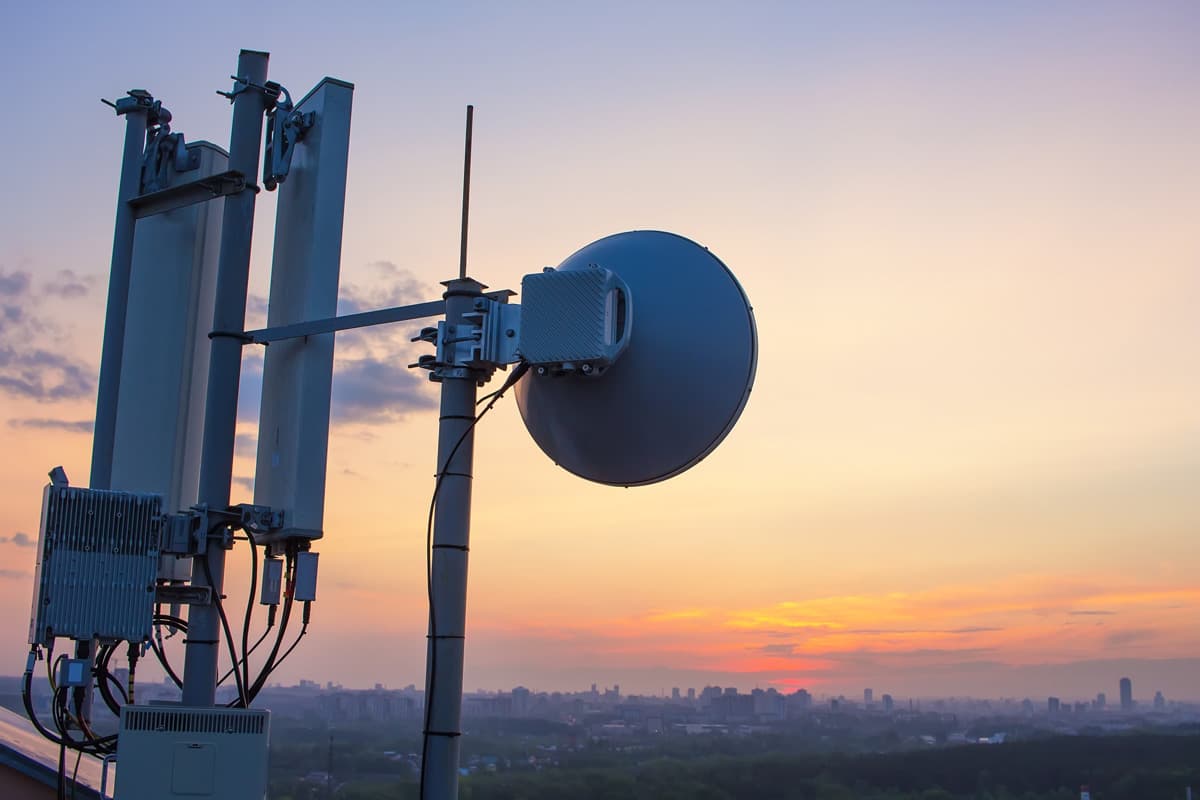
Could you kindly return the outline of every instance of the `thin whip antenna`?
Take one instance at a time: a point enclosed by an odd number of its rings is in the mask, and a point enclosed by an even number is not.
[[[467,261],[470,184],[472,145],[473,113],[473,105],[467,105],[462,200],[462,214],[460,248],[459,279],[465,279],[467,275],[466,267]]]

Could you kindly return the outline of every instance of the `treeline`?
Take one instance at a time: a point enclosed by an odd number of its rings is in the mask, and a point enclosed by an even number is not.
[[[874,755],[847,756],[775,752],[756,755],[717,755],[694,758],[654,757],[617,767],[595,768],[587,767],[472,775],[461,779],[461,800],[826,800],[1077,800],[1081,784],[1090,785],[1093,800],[1183,800],[1187,785],[1200,797],[1200,735],[1138,735],[1058,738],[993,745],[975,745]],[[339,787],[335,797],[347,800],[382,800],[386,798],[417,798],[417,788],[413,780],[391,781],[352,781]],[[273,793],[277,799],[319,797],[324,794],[297,787],[294,794]]]

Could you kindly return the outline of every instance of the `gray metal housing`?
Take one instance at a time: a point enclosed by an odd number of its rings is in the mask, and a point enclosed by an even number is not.
[[[137,642],[150,639],[158,568],[162,496],[49,485],[44,491],[35,580],[35,595],[31,612],[29,644],[48,645],[56,636],[80,640],[109,639]]]
[[[224,800],[263,800],[268,789],[268,752],[271,712],[260,709],[242,709],[127,705],[122,708],[118,749],[118,765],[115,796],[121,800],[155,800],[208,797]]]

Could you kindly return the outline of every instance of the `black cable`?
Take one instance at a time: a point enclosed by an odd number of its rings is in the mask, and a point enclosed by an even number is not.
[[[198,559],[203,567],[208,584],[211,588],[213,601],[219,616],[229,651],[231,661],[235,668],[235,677],[241,707],[248,708],[249,704],[245,685],[242,680],[241,671],[236,669],[238,662],[237,653],[228,620],[224,611],[220,593],[214,583],[206,552],[204,557]]]
[[[117,738],[116,734],[96,738],[87,730],[83,731],[88,740],[80,742],[70,737],[66,732],[67,721],[62,715],[69,713],[66,707],[67,687],[56,688],[51,704],[51,710],[58,733],[51,732],[41,721],[32,703],[32,689],[33,667],[37,654],[37,646],[30,649],[26,670],[23,675],[21,690],[22,702],[28,718],[42,736],[60,747],[68,747],[95,755],[112,752]]]
[[[249,649],[246,654],[247,657],[253,654],[267,637],[273,627],[273,622],[271,622],[256,642]],[[233,673],[232,667],[217,681],[217,686],[222,685]]]
[[[119,716],[121,706],[113,695],[109,683],[115,684],[122,695],[123,702],[128,703],[128,698],[123,687],[120,682],[108,669],[108,663],[115,649],[115,645],[102,645],[97,653],[96,662],[94,669],[98,682],[98,688],[106,705],[114,715]]]
[[[286,557],[287,561],[286,570],[287,577],[286,581],[284,607],[275,642],[254,683],[250,689],[250,701],[254,699],[261,690],[274,667],[289,622],[294,601],[294,577],[293,566],[294,556],[290,551]]]
[[[152,638],[150,642],[151,648],[160,664],[178,688],[182,689],[183,683],[179,676],[173,669],[166,656],[165,649],[161,642],[157,642]],[[161,639],[160,625],[167,624],[186,635],[188,627],[187,622],[181,618],[168,614],[156,613],[153,619],[156,630],[156,635]]]
[[[242,653],[241,666],[243,687],[250,685],[249,674],[249,653],[248,644],[255,592],[257,587],[257,575],[258,567],[257,544],[253,534],[249,528],[243,528],[247,538],[251,555],[251,561],[250,580],[241,639]],[[233,666],[237,666],[236,661]]]
[[[65,781],[66,766],[65,762],[66,746],[65,742],[60,743],[57,776],[57,788],[56,792],[57,800],[66,800]]]
[[[41,734],[55,744],[61,744],[63,740],[61,736],[55,734],[48,730],[40,720],[32,704],[32,665],[35,650],[31,647],[30,658],[23,676],[22,689],[22,700],[27,716]]]
[[[121,711],[121,706],[129,702],[124,688],[116,677],[110,673],[103,675],[98,685],[98,689],[108,708],[114,715],[119,716]],[[118,702],[118,698],[114,695],[110,683],[115,686],[120,693],[120,702]]]
[[[74,800],[76,792],[76,788],[78,785],[77,776],[83,752],[82,750],[77,752],[76,761],[71,779],[71,798]]]
[[[307,634],[308,623],[303,623],[301,630],[297,637],[285,652],[279,657],[274,666],[276,668],[283,663],[283,662],[297,646],[302,638]]]
[[[69,687],[58,687],[52,702],[52,710],[56,725],[62,737],[55,743],[64,743],[68,747],[96,755],[113,752],[117,738],[116,734],[100,737],[96,737],[85,725],[82,721],[78,721],[81,732],[86,736],[84,741],[77,740],[70,736],[69,729],[70,723],[76,721],[71,718],[68,706],[69,698]]]
[[[426,690],[422,737],[422,754],[419,778],[419,800],[425,800],[425,780],[432,705],[436,678],[437,638],[436,614],[433,587],[433,527],[435,512],[442,482],[448,468],[460,448],[479,422],[494,406],[507,390],[517,383],[529,369],[529,364],[522,362],[513,371],[500,388],[481,399],[490,399],[484,409],[478,413],[461,434],[437,473],[429,507],[427,522],[426,550],[427,560],[426,571],[429,612],[429,678]]]

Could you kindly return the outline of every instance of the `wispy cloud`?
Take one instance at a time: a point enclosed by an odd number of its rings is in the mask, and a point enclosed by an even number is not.
[[[60,430],[73,433],[89,433],[93,431],[94,424],[92,420],[63,420],[48,418],[22,418],[20,419],[11,419],[8,423],[10,427],[19,428],[28,428],[46,430]]]
[[[907,674],[916,684],[934,674],[946,677],[1011,674],[1036,665],[1059,665],[1093,657],[1093,653],[1135,649],[1139,657],[1172,658],[1196,652],[1200,639],[1191,622],[1192,612],[1200,612],[1200,590],[1181,585],[1142,589],[1113,576],[1098,576],[1095,584],[1031,575],[990,582],[940,586],[917,592],[814,597],[749,608],[658,608],[630,617],[585,619],[549,614],[534,625],[524,621],[519,629],[499,620],[478,620],[479,627],[500,631],[547,658],[583,664],[659,663],[671,669],[742,675],[777,685],[816,685]],[[1130,621],[1130,627],[1116,632],[1089,624],[1063,628],[1063,619],[1118,615]],[[1168,605],[1179,606],[1176,612],[1163,612]]]
[[[254,457],[257,452],[257,436],[253,434],[243,433],[238,433],[235,438],[235,454],[242,457]]]
[[[56,272],[54,277],[42,285],[41,290],[44,295],[60,298],[77,298],[87,296],[97,286],[98,280],[94,275],[81,275],[69,269],[64,269]]]
[[[332,395],[332,418],[337,423],[378,423],[398,419],[411,412],[434,409],[437,405],[436,396],[428,389],[423,370],[418,376],[403,363],[381,358],[364,358],[337,362],[335,368]]]
[[[0,297],[4,297],[19,298],[27,293],[31,284],[30,273],[22,271],[17,271],[8,273],[0,269]]]
[[[441,296],[441,291],[434,289],[416,277],[413,272],[390,261],[380,260],[367,265],[372,277],[368,283],[343,283],[340,289],[337,309],[340,316],[371,310],[399,306],[436,299]]]
[[[398,420],[413,412],[432,410],[437,407],[437,399],[422,370],[419,374],[407,366],[412,360],[412,346],[392,327],[371,332],[351,331],[340,333],[337,340],[331,401],[331,422],[338,425],[381,424]],[[379,261],[368,265],[368,280],[364,282],[346,282],[340,287],[337,314],[344,315],[433,299],[441,295],[408,271],[389,261]],[[261,403],[263,372],[263,352],[251,349],[244,357],[238,412],[240,421],[257,420]],[[265,320],[268,302],[262,296],[252,295],[248,299],[247,316]],[[239,442],[242,454],[251,455],[252,442]]]
[[[46,332],[54,329],[54,325],[37,313],[39,299],[35,294],[31,276],[24,271],[6,272],[0,269],[0,392],[37,401],[77,400],[92,396],[95,385],[95,368],[62,350],[53,350],[39,344],[46,340]]]
[[[4,568],[0,568],[0,579],[22,579],[30,577],[31,573],[19,570]]]
[[[36,546],[36,541],[25,533],[19,531],[14,533],[11,537],[4,537],[0,536],[0,544],[10,543],[20,547],[32,547]]]

